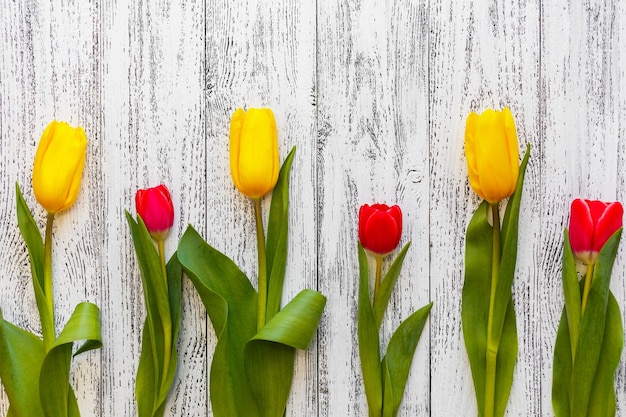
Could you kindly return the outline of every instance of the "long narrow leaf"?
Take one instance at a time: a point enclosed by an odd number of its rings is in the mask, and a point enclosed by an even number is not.
[[[624,341],[624,333],[621,314],[616,300],[612,293],[609,292],[604,336],[599,360],[590,397],[589,405],[587,417],[611,417],[615,416],[616,410],[615,379],[615,373],[619,363]]]
[[[582,317],[576,357],[575,358],[572,372],[570,406],[572,417],[585,417],[588,408],[591,391],[593,387],[594,378],[600,357],[604,334],[609,294],[609,287],[612,269],[621,235],[621,229],[612,235],[600,251],[593,273],[593,278],[587,301],[587,305]]]
[[[377,327],[379,330],[392,293],[400,273],[404,259],[410,246],[411,242],[407,242],[398,254],[387,272],[380,285],[377,297],[373,304],[373,309],[376,320]]]
[[[190,225],[179,242],[178,257],[184,270],[198,292],[206,308],[218,338],[211,367],[211,380],[210,393],[213,412],[216,417],[258,417],[259,413],[256,402],[248,385],[244,365],[244,350],[246,343],[256,334],[257,302],[257,294],[246,276],[229,258],[210,246]]]
[[[289,394],[293,376],[295,349],[306,349],[315,335],[326,301],[325,297],[313,290],[303,290],[265,325],[245,347],[245,366],[249,384],[259,406],[260,417],[282,417],[284,413]]]
[[[520,166],[518,181],[514,194],[509,198],[502,226],[502,234],[501,239],[502,247],[497,287],[494,299],[493,318],[493,330],[494,340],[499,341],[500,335],[502,331],[512,289],[512,285],[514,277],[516,265],[518,241],[518,224],[521,200],[523,192],[523,185],[527,166],[530,154],[530,144],[528,144],[525,155]]]
[[[513,379],[515,364],[517,359],[518,347],[516,320],[512,296],[510,295],[502,330],[496,362],[495,402],[494,407],[495,416],[504,416],[509,397]]]
[[[468,226],[466,234],[465,266],[464,283],[462,293],[462,326],[465,344],[471,368],[479,414],[482,417],[484,407],[487,337],[491,275],[492,239],[492,229],[487,220],[488,204],[485,200],[475,212]]]
[[[568,331],[570,339],[570,348],[572,351],[570,359],[575,355],[575,348],[577,345],[578,335],[580,327],[581,315],[581,295],[574,255],[571,248],[568,230],[566,229],[564,235],[563,266],[562,275],[566,314],[567,314]]]
[[[46,298],[44,288],[44,244],[38,227],[33,217],[31,212],[22,195],[19,185],[16,182],[16,205],[18,224],[19,229],[28,249],[32,278],[34,292],[40,318],[45,322],[51,322],[49,315],[51,310],[47,305],[48,302]]]
[[[175,254],[171,257],[166,269],[167,276],[163,276],[161,261],[152,239],[142,219],[138,217],[136,222],[130,214],[126,212],[141,273],[142,283],[147,314],[142,334],[142,349],[137,373],[135,390],[138,406],[138,414],[142,417],[159,417],[163,415],[166,400],[175,375],[178,357],[176,345],[180,323],[182,269]]]
[[[412,314],[402,322],[393,334],[389,342],[386,353],[382,361],[383,369],[383,374],[388,375],[387,381],[384,387],[385,394],[384,395],[385,400],[383,408],[383,416],[396,417],[402,400],[414,353],[418,343],[433,303],[432,302]]]
[[[266,310],[266,321],[268,321],[280,310],[287,259],[288,235],[289,176],[295,152],[294,146],[282,165],[276,185],[272,193],[272,199],[270,209],[268,224],[266,252],[268,280],[268,296]]]
[[[379,330],[369,294],[369,267],[366,254],[360,243],[358,245],[359,267],[359,281],[358,314],[357,322],[358,326],[358,343],[361,368],[363,375],[363,379],[370,417],[381,417],[383,402],[382,369],[380,359],[380,349]]]
[[[571,340],[568,323],[567,313],[564,307],[559,324],[555,342],[553,368],[552,395],[552,406],[556,417],[570,417],[570,389],[572,369],[572,357]]]

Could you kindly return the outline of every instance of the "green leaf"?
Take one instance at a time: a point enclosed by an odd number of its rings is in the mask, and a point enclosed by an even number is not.
[[[258,417],[259,413],[253,394],[248,385],[244,365],[244,350],[246,343],[256,335],[257,305],[257,294],[244,273],[227,257],[206,243],[190,225],[179,242],[178,257],[183,269],[194,285],[204,304],[218,338],[211,367],[211,376],[210,395],[214,416],[219,417]]]
[[[396,417],[402,400],[414,353],[433,304],[432,302],[412,314],[400,324],[390,339],[387,350],[382,362],[383,372],[385,376],[383,416]]]
[[[7,417],[24,417],[43,416],[43,411],[39,397],[39,376],[45,353],[43,341],[34,335],[4,320],[0,309],[0,377],[10,403],[10,408]]]
[[[614,379],[624,342],[622,320],[618,305],[613,294],[609,293],[605,328],[600,357],[590,393],[588,412],[585,416],[594,417],[615,417],[616,409]],[[572,373],[572,359],[567,315],[564,307],[559,326],[555,346],[553,370],[552,401],[553,409],[556,417],[570,417],[570,397],[569,392]]]
[[[568,230],[565,228],[564,238],[563,261],[562,277],[565,302],[565,310],[567,315],[568,331],[570,342],[571,355],[569,360],[571,364],[571,358],[575,356],[575,348],[577,345],[578,335],[580,327],[581,315],[581,294],[576,267],[574,255],[571,249]]]
[[[491,261],[493,244],[491,227],[488,222],[487,217],[489,206],[487,202],[483,201],[474,214],[468,226],[466,236],[465,267],[465,275],[462,293],[462,326],[465,344],[470,363],[476,396],[479,416],[483,416],[484,408],[487,339],[491,273]]]
[[[501,256],[495,298],[493,316],[493,332],[495,340],[499,340],[503,328],[512,288],[516,265],[518,241],[518,224],[521,200],[523,192],[523,184],[526,170],[530,154],[530,144],[527,144],[526,152],[519,169],[519,175],[517,185],[514,193],[509,199],[503,220],[501,234]]]
[[[137,374],[135,392],[137,400],[139,417],[163,416],[165,408],[165,403],[176,373],[178,355],[177,344],[181,311],[181,290],[182,268],[175,253],[167,264],[166,271],[167,277],[164,277],[160,258],[154,242],[141,218],[134,219],[127,211],[126,214],[140,267],[147,314],[142,333],[142,349]]]
[[[16,204],[18,224],[19,229],[28,249],[31,268],[32,280],[34,292],[40,318],[46,323],[51,321],[49,316],[52,309],[48,308],[44,288],[44,244],[38,227],[27,204],[22,195],[19,185],[16,182]]]
[[[472,372],[479,415],[483,417],[485,404],[486,359],[487,349],[487,332],[489,309],[491,270],[491,260],[493,243],[492,238],[492,229],[487,219],[488,202],[483,202],[477,210],[469,224],[466,238],[465,277],[462,296],[462,322],[464,338]],[[495,401],[494,410],[496,416],[504,415],[511,387],[518,348],[515,316],[512,297],[509,292],[496,361]]]
[[[553,368],[552,399],[552,405],[556,417],[570,417],[569,389],[571,381],[572,367],[572,356],[571,341],[568,323],[567,313],[564,307],[559,324],[555,342]]]
[[[609,292],[604,336],[599,360],[591,392],[588,412],[587,416],[600,417],[613,417],[616,413],[616,399],[614,381],[624,342],[624,333],[621,314],[616,300],[612,293]]]
[[[287,259],[288,237],[288,210],[289,188],[289,175],[295,153],[295,148],[294,146],[282,165],[276,185],[272,193],[272,198],[269,215],[266,250],[268,281],[268,296],[266,310],[266,320],[268,321],[280,310]]]
[[[571,416],[586,416],[597,368],[601,353],[605,330],[611,273],[621,234],[621,229],[612,235],[600,251],[593,273],[593,278],[587,301],[586,307],[581,320],[579,339],[572,371],[570,405]]]
[[[377,297],[373,304],[373,309],[376,320],[377,328],[380,329],[384,314],[389,302],[393,289],[394,288],[400,273],[404,259],[410,246],[411,242],[408,242],[398,254],[382,281],[380,285]]]
[[[79,415],[75,396],[71,387],[68,382],[70,377],[70,368],[74,343],[84,341],[82,346],[76,354],[90,350],[102,347],[102,341],[100,325],[100,314],[99,309],[95,304],[84,302],[77,305],[72,315],[44,359],[39,377],[40,398],[44,413],[48,417],[65,417],[73,415]]]
[[[382,370],[380,359],[380,350],[379,329],[375,313],[370,300],[369,279],[369,266],[366,253],[359,242],[358,247],[359,269],[359,285],[357,329],[358,337],[358,344],[361,367],[370,417],[377,417],[381,416],[383,404]]]
[[[270,320],[253,338],[245,347],[245,366],[249,384],[259,406],[260,416],[265,417],[282,417],[285,411],[293,376],[295,349],[306,349],[315,335],[326,302],[326,298],[316,291],[306,289],[302,291]]]

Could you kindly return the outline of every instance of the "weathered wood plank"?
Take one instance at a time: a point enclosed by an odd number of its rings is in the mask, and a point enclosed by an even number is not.
[[[178,239],[190,222],[202,233],[205,229],[205,196],[206,162],[204,124],[204,2],[143,2],[133,3],[110,1],[102,5],[103,27],[102,77],[103,133],[103,154],[105,217],[104,261],[106,282],[103,320],[106,342],[103,357],[105,368],[103,379],[103,415],[136,415],[134,384],[140,349],[141,330],[145,315],[143,291],[124,210],[134,213],[134,196],[137,189],[151,187],[164,182],[171,191],[175,208],[175,225],[166,242],[167,257],[175,251]],[[206,314],[192,286],[185,279],[183,291],[183,311],[179,343],[179,362],[178,375],[168,401],[167,415],[205,416],[207,407],[206,374]]]
[[[170,255],[187,224],[193,224],[214,246],[230,256],[256,284],[256,250],[252,204],[233,187],[229,171],[228,134],[230,116],[236,107],[273,107],[278,124],[281,160],[293,145],[298,146],[291,176],[290,240],[285,301],[304,288],[317,288],[329,298],[318,339],[308,352],[299,352],[288,416],[358,416],[367,414],[356,340],[357,248],[358,206],[367,203],[399,204],[405,213],[402,243],[413,242],[383,327],[384,343],[403,318],[432,299],[436,303],[417,351],[400,415],[446,417],[459,414],[476,415],[473,386],[461,331],[460,314],[465,229],[478,201],[467,183],[462,141],[467,112],[509,105],[516,118],[520,143],[532,145],[520,220],[518,268],[514,288],[520,349],[507,416],[551,416],[552,349],[562,305],[561,272],[562,232],[568,221],[570,200],[577,197],[626,200],[626,126],[622,120],[626,105],[626,4],[593,0],[452,3],[445,1],[282,1],[269,4],[260,1],[124,2],[116,0],[53,3],[31,0],[0,5],[0,179],[0,265],[0,307],[8,320],[38,333],[40,328],[31,284],[28,258],[16,223],[14,185],[18,181],[43,230],[45,214],[35,201],[30,183],[32,163],[39,136],[53,117],[84,126],[90,143],[80,196],[74,207],[56,218],[54,268],[58,327],[65,322],[78,301],[91,300],[102,307],[104,350],[77,357],[73,367],[73,383],[84,415],[127,416],[135,415],[134,385],[144,313],[142,288],[123,209],[134,211],[134,191],[163,182],[171,188],[177,219],[166,250]],[[208,371],[216,338],[193,287],[185,279],[179,371],[166,415],[210,416]],[[611,284],[626,320],[625,248],[621,246]],[[626,403],[626,375],[622,362],[617,374],[618,416]],[[8,402],[0,389],[0,415],[6,414]],[[263,201],[265,218],[269,208],[269,196]]]
[[[320,289],[330,297],[320,336],[321,415],[359,416],[368,414],[360,367],[356,333],[358,278],[357,244],[358,211],[362,204],[384,203],[400,205],[404,213],[402,244],[413,241],[381,331],[384,347],[400,321],[429,301],[429,281],[428,217],[429,208],[428,153],[428,54],[427,2],[376,2],[362,3],[335,1],[318,6],[318,127],[319,259]],[[429,331],[426,327],[415,357],[400,416],[427,415],[429,407]],[[390,265],[391,256],[384,267]]]
[[[86,300],[101,304],[101,259],[98,255],[103,237],[100,221],[103,212],[101,178],[99,169],[100,147],[97,139],[100,125],[98,56],[100,31],[97,6],[90,2],[72,1],[60,4],[38,1],[4,3],[0,11],[2,52],[0,76],[0,124],[2,128],[2,161],[0,167],[3,183],[3,247],[1,262],[4,266],[0,304],[7,319],[39,334],[40,328],[25,247],[17,229],[15,210],[15,180],[19,182],[28,203],[43,231],[45,224],[45,211],[35,202],[31,185],[31,171],[37,143],[46,125],[55,118],[84,127],[90,141],[79,199],[72,208],[56,215],[53,242],[53,267],[57,333],[61,330],[77,303]],[[80,406],[85,414],[99,415],[101,401],[98,390],[101,374],[100,353],[90,353],[76,358],[73,363],[73,382]],[[6,413],[7,403],[0,400],[0,413]]]
[[[541,366],[539,325],[538,320],[541,277],[535,266],[540,255],[538,242],[540,228],[539,205],[541,146],[539,134],[539,2],[483,2],[455,3],[431,1],[430,74],[430,169],[431,291],[435,304],[431,325],[431,416],[457,415],[461,409],[465,415],[477,415],[474,389],[461,328],[461,294],[463,282],[465,233],[468,223],[480,200],[469,187],[463,148],[465,120],[470,111],[482,112],[486,107],[499,108],[509,106],[515,117],[521,150],[528,141],[533,147],[522,202],[517,269],[514,285],[514,295],[519,343],[519,353],[507,416],[536,416],[541,414],[540,381],[537,375]]]
[[[237,107],[270,107],[274,110],[278,131],[280,160],[284,159],[293,145],[297,147],[290,178],[289,249],[283,304],[304,288],[317,289],[316,183],[315,86],[316,79],[315,28],[315,1],[284,0],[270,3],[251,0],[241,2],[207,1],[207,32],[206,55],[207,90],[207,174],[206,189],[209,200],[206,207],[208,220],[206,240],[232,259],[257,286],[257,255],[253,208],[252,202],[237,191],[230,178],[228,140],[230,117]],[[309,350],[297,354],[295,373],[287,415],[302,416],[316,415],[318,407],[317,357],[315,342]],[[209,329],[209,356],[211,358],[215,341],[214,331]],[[263,199],[263,212],[266,219],[269,211],[270,194]]]
[[[561,256],[563,241],[563,229],[568,226],[570,205],[573,198],[599,199],[607,201],[624,200],[624,132],[623,116],[625,109],[624,59],[626,52],[623,42],[626,26],[626,10],[621,3],[594,1],[558,1],[542,3],[542,69],[545,98],[544,125],[544,150],[545,158],[542,168],[541,216],[544,227],[542,234],[542,268],[545,272],[543,297],[541,301],[542,351],[546,358],[542,370],[544,415],[551,415],[551,389],[554,340],[563,304],[561,276]],[[624,285],[624,243],[622,243],[612,277],[612,286],[624,316],[626,294]],[[622,364],[620,365],[617,382],[618,406],[617,415],[623,415],[626,383]]]

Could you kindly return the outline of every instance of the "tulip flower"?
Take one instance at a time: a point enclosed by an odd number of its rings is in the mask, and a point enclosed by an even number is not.
[[[509,109],[505,108],[501,111],[496,111],[489,109],[479,115],[473,112],[469,114],[466,122],[465,141],[465,150],[470,184],[474,191],[482,198],[493,204],[498,202],[512,195],[516,188],[519,172],[519,158],[518,141],[514,119]]]
[[[621,203],[575,199],[571,204],[569,227],[565,231],[561,273],[562,279],[564,303],[554,348],[552,396],[552,404],[555,417],[614,417],[616,413],[615,375],[620,361],[624,340],[624,333],[620,308],[614,295],[610,290],[612,273],[621,237],[624,210]],[[576,258],[585,263],[586,271],[581,279]]]
[[[169,190],[165,185],[161,184],[155,187],[137,190],[135,198],[137,216],[143,220],[143,224],[126,213],[139,262],[144,291],[144,296],[147,313],[144,325],[141,353],[137,374],[135,391],[139,417],[163,417],[165,409],[165,401],[173,383],[174,375],[177,368],[177,342],[180,323],[181,269],[175,254],[166,262],[164,242],[173,224],[174,218],[174,209]],[[150,244],[150,237],[156,241],[158,250],[158,260],[156,251],[146,249]],[[142,265],[153,265],[159,263],[161,267],[160,274],[152,268],[146,268]],[[167,294],[167,297],[155,297],[155,294]],[[161,393],[155,397],[154,393]]]
[[[400,207],[396,205],[390,207],[384,204],[375,204],[371,206],[367,205],[362,205],[359,211],[359,238],[363,247],[371,253],[383,256],[393,251],[397,246],[400,240],[402,228],[402,213]]]
[[[170,193],[168,188],[162,184],[151,188],[138,190],[135,197],[136,207],[137,212],[144,222],[151,236],[156,240],[163,240],[169,232],[173,224],[174,218],[174,209]]]
[[[74,128],[64,122],[52,121],[45,130],[41,138],[36,152],[32,177],[34,194],[39,203],[50,213],[55,213],[68,208],[73,205],[77,198],[80,186],[86,151],[87,141],[84,130],[80,127]]]
[[[268,108],[257,109],[251,108],[247,112],[239,108],[234,113],[231,119],[230,132],[230,160],[231,176],[236,187],[245,195],[253,199],[258,199],[272,190],[277,182],[280,165],[278,151],[278,145],[276,125],[272,110]]]
[[[362,205],[359,211],[359,239],[364,249],[374,255],[376,262],[376,270],[374,290],[373,296],[375,301],[377,296],[381,280],[382,272],[382,258],[393,251],[397,246],[400,240],[402,228],[402,213],[400,207],[396,205],[390,207],[384,204],[374,204],[371,206],[367,205]]]
[[[382,259],[397,247],[400,240],[402,228],[402,213],[400,207],[396,205],[390,207],[384,204],[373,204],[360,206],[358,230],[360,243],[358,247],[359,261],[359,282],[357,324],[358,347],[364,386],[370,417],[393,416],[397,415],[405,388],[413,356],[432,305],[430,303],[407,317],[392,334],[387,345],[387,352],[381,355],[380,330],[384,315],[410,244],[410,241],[401,249],[386,274],[382,278]],[[368,254],[374,256],[376,262],[375,285],[370,299],[370,279]]]
[[[529,156],[530,145],[520,166],[517,134],[514,119],[509,109],[505,108],[501,111],[487,110],[481,114],[470,113],[466,120],[465,148],[470,186],[484,200],[474,214],[466,232],[466,256],[462,308],[462,320],[465,343],[472,369],[479,415],[483,417],[503,417],[508,400],[517,350],[517,337],[511,291],[517,254],[517,237],[520,202],[524,176]],[[500,223],[499,202],[509,197],[504,218]],[[485,321],[478,323],[477,318]]]
[[[265,242],[260,201],[261,197],[273,190],[277,183],[280,166],[278,151],[277,129],[273,112],[268,108],[250,108],[247,112],[239,107],[234,113],[231,119],[230,132],[230,160],[231,176],[236,187],[245,195],[254,200],[255,217],[257,232],[257,243],[259,266],[258,275],[259,307],[258,322],[257,326],[259,330],[265,325],[266,320],[267,294],[267,268]]]
[[[571,213],[569,225],[569,237],[572,250],[576,257],[589,265],[594,263],[600,250],[612,234],[622,227],[623,219],[623,208],[620,202],[604,203],[606,202],[579,199],[575,199],[571,205]]]

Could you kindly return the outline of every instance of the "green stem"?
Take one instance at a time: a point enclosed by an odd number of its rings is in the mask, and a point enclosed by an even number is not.
[[[584,314],[589,294],[592,282],[594,263],[587,264],[587,268],[585,280],[583,294],[581,309],[581,321]]]
[[[55,327],[54,310],[53,285],[52,282],[52,233],[54,217],[55,213],[48,213],[47,218],[45,233],[44,260],[44,291],[47,309],[47,315],[40,317],[44,344],[46,351],[50,350],[54,342],[56,335]]]
[[[488,328],[487,341],[486,364],[485,399],[485,417],[494,417],[495,399],[496,365],[499,343],[494,339],[493,318],[496,291],[497,287],[501,253],[500,252],[500,225],[498,203],[491,203],[491,207],[493,220],[493,243],[491,284],[489,305]]]
[[[254,199],[254,206],[256,223],[258,258],[258,310],[257,331],[264,327],[266,320],[267,298],[268,289],[266,255],[264,230],[262,220],[261,206],[260,199]]]
[[[380,285],[382,272],[382,264],[383,258],[380,254],[375,256],[376,264],[376,269],[375,282],[373,296],[373,303],[376,300]]]
[[[163,372],[161,380],[161,386],[163,386],[167,379],[171,359],[172,345],[172,337],[171,324],[168,329],[164,322],[164,365]],[[167,271],[166,266],[164,248],[164,239],[158,239],[157,242],[158,249],[161,265],[163,278],[165,282],[165,288],[169,293]]]

